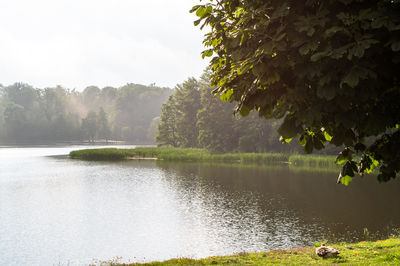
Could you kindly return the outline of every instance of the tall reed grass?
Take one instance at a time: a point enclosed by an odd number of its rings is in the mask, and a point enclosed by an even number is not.
[[[289,164],[302,167],[335,167],[337,166],[335,162],[336,158],[336,156],[330,155],[301,155],[297,154],[299,155],[291,155],[289,158]]]
[[[336,167],[335,160],[335,156],[309,155],[291,155],[279,153],[236,153],[212,154],[208,151],[204,149],[190,148],[149,147],[138,147],[140,148],[128,149],[118,149],[114,148],[96,149],[90,149],[74,151],[70,152],[70,158],[86,160],[95,160],[110,161],[132,159],[151,158],[168,161],[190,161],[194,162],[198,161],[209,162],[224,162],[250,164],[271,164],[288,163],[294,167],[331,167]]]

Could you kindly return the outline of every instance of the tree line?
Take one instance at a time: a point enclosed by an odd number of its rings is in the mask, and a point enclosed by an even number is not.
[[[101,89],[95,86],[87,87],[81,92],[57,86],[52,88],[38,89],[23,83],[16,83],[9,86],[0,86],[0,143],[7,144],[20,144],[47,143],[104,140],[120,140],[137,143],[153,143],[156,132],[162,104],[173,91],[168,88],[163,88],[152,85],[148,86],[136,84],[128,84],[119,88],[107,87]]]
[[[183,83],[176,86],[174,92],[162,106],[162,112],[156,138],[157,143],[161,146],[205,148],[215,153],[234,152],[281,152],[298,151],[298,146],[290,144],[286,145],[282,145],[279,140],[279,136],[277,130],[281,123],[280,119],[268,120],[260,118],[256,112],[251,113],[248,117],[243,117],[239,115],[234,115],[235,104],[231,103],[227,103],[212,94],[213,89],[209,81],[209,74],[205,73],[200,79],[190,78]]]

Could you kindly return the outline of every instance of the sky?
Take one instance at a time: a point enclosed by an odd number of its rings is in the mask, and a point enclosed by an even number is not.
[[[194,27],[195,14],[188,13],[192,6],[199,4],[199,0],[30,0],[0,0],[0,84],[9,85],[18,82],[23,82],[39,88],[52,87],[58,85],[80,91],[89,86],[94,85],[101,88],[107,86],[119,87],[129,83],[135,83],[147,85],[154,83],[158,86],[173,87],[191,77],[199,77],[208,64],[207,60],[201,58],[201,51],[205,50],[202,43],[205,31],[200,31],[199,27]]]

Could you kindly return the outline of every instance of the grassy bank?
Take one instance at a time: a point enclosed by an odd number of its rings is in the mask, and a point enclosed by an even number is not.
[[[296,155],[291,155],[289,158],[289,162],[290,164],[302,167],[332,167],[336,166],[335,159],[336,161],[336,156],[332,155],[302,155],[298,154]]]
[[[332,168],[336,168],[335,160],[335,156],[311,155],[292,155],[277,153],[236,153],[212,154],[205,149],[183,148],[149,147],[140,147],[142,148],[126,149],[107,148],[101,149],[90,149],[74,151],[69,154],[72,159],[107,161],[133,159],[149,159],[149,158],[170,161],[214,162],[237,162],[245,164],[265,164],[288,163],[296,167],[309,167]]]
[[[69,156],[73,159],[90,160],[101,160],[108,161],[113,160],[142,159],[151,158],[169,161],[197,161],[230,162],[255,163],[278,163],[287,162],[289,158],[288,155],[276,153],[265,153],[261,154],[251,153],[239,153],[211,154],[206,149],[183,148],[166,148],[162,147],[158,148],[152,147],[140,147],[142,148],[126,149],[107,148],[101,149],[91,149],[72,151]]]
[[[315,247],[305,247],[288,250],[276,250],[267,252],[251,253],[242,253],[237,255],[212,257],[197,260],[189,259],[173,259],[162,262],[154,262],[143,264],[122,264],[125,265],[217,265],[294,265],[304,265],[315,264],[320,265],[324,264],[365,265],[400,265],[400,238],[393,238],[385,240],[370,242],[361,242],[353,244],[344,243],[336,244],[328,244],[339,250],[340,254],[337,258],[329,258],[325,259],[318,257],[315,253]],[[116,263],[109,263],[109,265],[120,265]]]

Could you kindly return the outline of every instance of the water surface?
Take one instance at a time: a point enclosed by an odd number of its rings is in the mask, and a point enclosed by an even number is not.
[[[255,251],[311,245],[320,240],[349,241],[364,240],[363,231],[365,227],[376,237],[387,237],[395,229],[400,227],[399,180],[379,185],[373,177],[358,178],[348,187],[336,185],[336,173],[304,171],[294,171],[286,167],[241,167],[237,165],[222,165],[136,161],[112,163],[79,161],[53,155],[64,155],[78,147],[37,147],[33,148],[0,148],[0,265],[81,265],[122,256],[121,262],[139,262],[168,259],[176,257],[190,257],[195,258],[236,253],[243,251]]]

